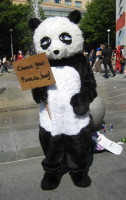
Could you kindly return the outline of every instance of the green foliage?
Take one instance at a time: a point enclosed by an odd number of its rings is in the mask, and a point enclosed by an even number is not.
[[[10,0],[2,0],[4,1],[0,1],[0,56],[4,54],[11,56],[11,46],[10,29],[13,29],[12,36],[13,34],[13,44],[14,54],[18,54],[17,53],[20,49],[24,53],[28,50],[32,43],[32,34],[30,30],[29,31],[28,23],[29,19],[31,16],[31,8],[29,4],[24,4],[26,5],[21,4],[17,5],[11,3]]]
[[[115,24],[116,18],[115,20],[116,1],[114,0],[103,0],[105,1],[98,0],[94,0],[90,3],[89,3],[86,5],[87,11],[84,15],[81,21],[80,26],[84,34],[85,42],[86,45],[89,46],[96,46],[100,44],[101,43],[107,43],[107,29],[111,29],[110,36],[111,43],[114,47],[115,43]]]

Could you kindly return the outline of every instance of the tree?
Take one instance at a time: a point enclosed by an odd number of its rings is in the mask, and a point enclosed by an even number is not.
[[[24,53],[29,49],[32,43],[32,37],[30,29],[29,31],[28,23],[29,19],[31,16],[31,7],[27,2],[25,5],[21,4],[17,5],[13,5],[10,0],[2,0],[4,1],[0,1],[0,53],[1,55],[5,54],[6,55],[11,56],[11,47],[10,29],[13,29],[12,36],[13,34],[13,44],[14,54],[18,54],[17,53],[20,49]]]
[[[115,19],[116,1],[114,0],[103,0],[105,1],[97,0],[92,0],[92,2],[87,4],[86,7],[87,8],[87,12],[85,13],[84,14],[80,24],[80,28],[81,28],[84,34],[85,41],[85,45],[90,48],[98,46],[101,43],[107,43],[107,39],[108,35],[107,33],[107,29],[109,29],[111,30],[110,35],[110,42],[113,47],[115,47]]]
[[[42,10],[42,5],[41,7],[42,3],[43,0],[27,0],[27,1],[30,5],[31,10],[30,15],[31,17],[35,17],[41,20],[41,19],[45,19],[45,18],[44,14]]]

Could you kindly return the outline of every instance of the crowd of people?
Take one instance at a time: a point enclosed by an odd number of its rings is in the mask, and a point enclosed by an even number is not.
[[[24,58],[26,58],[30,56],[28,51],[24,56],[22,52],[23,51],[19,51],[17,55],[14,54],[13,57],[8,59],[6,55],[5,55],[1,58],[0,59],[0,69],[1,73],[4,73],[9,72],[9,69],[13,69],[12,63],[15,61],[18,61]]]
[[[96,51],[93,49],[91,50],[88,56],[91,68],[92,67],[94,67],[95,71],[95,73],[102,73],[104,70],[104,76],[106,79],[109,78],[108,72],[111,72],[114,78],[114,75],[115,77],[117,73],[123,73],[126,78],[126,45],[120,46],[119,46],[113,50],[112,51],[111,46],[109,46],[106,44],[100,44],[100,45],[96,50]],[[86,53],[85,54],[86,56]]]
[[[114,75],[115,77],[117,73],[123,73],[125,78],[126,76],[126,45],[119,46],[113,50],[112,51],[111,47],[106,44],[100,44],[99,47],[96,48],[96,50],[92,49],[89,53],[86,51],[84,51],[84,55],[88,57],[91,68],[92,66],[95,70],[94,73],[100,73],[104,72],[104,76],[106,79],[109,78],[108,72],[112,71],[111,72],[114,78]],[[29,52],[28,50],[24,56],[22,52],[23,51],[19,51],[17,55],[13,55],[13,57],[9,59],[4,55],[2,59],[0,59],[0,69],[1,73],[5,73],[9,71],[8,70],[13,68],[12,66],[12,62],[17,61],[30,56]]]

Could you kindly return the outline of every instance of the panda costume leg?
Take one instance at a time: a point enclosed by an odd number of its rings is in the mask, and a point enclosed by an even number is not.
[[[88,127],[82,129],[79,134],[71,136],[70,136],[63,134],[55,136],[51,136],[51,133],[40,127],[39,136],[40,142],[45,155],[45,159],[42,162],[43,169],[45,170],[45,173],[41,183],[41,188],[44,190],[51,190],[56,188],[59,184],[62,177],[65,173],[69,172],[69,173],[74,184],[79,187],[87,187],[90,185],[91,181],[88,175],[87,176],[89,168],[92,163],[93,159],[93,154],[91,150],[91,144],[90,125],[86,126]]]
[[[63,135],[53,136],[51,136],[50,132],[46,131],[44,128],[40,127],[39,135],[39,139],[43,150],[45,155],[45,159],[42,162],[43,169],[45,170],[45,173],[41,183],[41,188],[44,190],[50,190],[54,189],[59,185],[62,175],[67,172],[65,160],[66,160],[65,157],[63,139]]]
[[[79,187],[87,187],[90,185],[91,181],[89,176],[88,175],[89,168],[93,161],[93,155],[91,145],[91,138],[90,129],[90,125],[86,126],[88,127],[82,129],[79,134],[72,136],[65,136],[65,146],[67,154],[67,158],[68,170],[72,180],[75,185]]]
[[[91,181],[87,174],[89,167],[88,161],[91,148],[90,122],[91,122],[88,110],[83,116],[76,116],[70,103],[71,96],[73,96],[73,94],[78,92],[80,83],[78,74],[73,68],[65,67],[60,68],[56,67],[58,68],[53,68],[53,73],[55,76],[57,84],[54,86],[48,86],[48,105],[51,115],[51,120],[49,117],[45,108],[43,104],[41,105],[40,114],[40,121],[41,127],[44,126],[43,128],[40,128],[40,140],[44,153],[46,157],[42,163],[43,167],[45,171],[44,177],[41,184],[42,189],[46,190],[55,189],[59,185],[61,178],[64,173],[64,169],[67,162],[68,170],[73,181],[76,186],[81,187],[86,187],[90,185]],[[69,79],[69,77],[71,73],[73,78]],[[68,83],[72,79],[72,84]],[[67,74],[64,78],[63,74]],[[59,91],[63,91],[64,89],[64,93],[62,92],[60,93]],[[60,85],[58,83],[60,79]],[[67,81],[67,85],[62,83],[66,83]],[[76,86],[78,82],[78,87]],[[62,88],[59,90],[60,86]]]

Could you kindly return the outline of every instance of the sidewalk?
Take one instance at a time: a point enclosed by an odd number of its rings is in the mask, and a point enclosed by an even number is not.
[[[3,111],[10,109],[15,109],[21,107],[35,105],[35,104],[32,98],[31,91],[22,91],[22,89],[21,89],[15,73],[13,72],[9,73],[0,73],[0,112]]]
[[[2,74],[0,77],[0,163],[5,162],[28,158],[28,157],[32,157],[37,156],[42,154],[40,146],[38,139],[38,129],[39,119],[38,117],[39,107],[33,100],[31,93],[31,91],[24,91],[20,88],[19,83],[15,74],[13,73],[5,73],[7,74]]]
[[[106,136],[116,142],[120,141],[121,138],[125,138],[126,136],[126,77],[124,80],[122,74],[117,74],[116,77],[111,77],[110,75],[109,79],[107,79],[103,78],[101,74],[96,74],[98,75],[95,75],[98,87],[97,92],[98,90],[98,94],[104,99],[106,107],[106,112],[104,120],[105,120],[106,126]],[[114,126],[113,132],[109,132],[109,126],[111,122]]]
[[[60,184],[58,188],[54,190],[50,191],[44,191],[40,189],[40,183],[44,173],[41,164],[43,157],[39,157],[22,161],[12,162],[13,163],[0,164],[1,183],[0,184],[0,194],[1,200],[125,200],[126,198],[126,147],[123,152],[119,157],[113,154],[107,152],[99,154],[95,154],[94,159],[93,165],[91,167],[89,174],[92,180],[91,186],[87,188],[79,188],[74,186],[69,175],[67,174],[63,176]]]
[[[1,200],[84,200],[126,200],[126,192],[125,188],[126,182],[126,144],[122,144],[124,149],[121,155],[118,156],[108,152],[94,155],[94,160],[89,173],[92,180],[92,185],[87,188],[78,188],[74,186],[68,174],[64,175],[58,188],[52,191],[42,191],[40,188],[40,182],[44,173],[41,165],[41,161],[43,158],[38,139],[38,114],[39,108],[33,101],[30,91],[22,92],[20,88],[17,80],[14,74],[5,74],[0,77],[1,84],[0,87],[0,158],[0,177],[1,175],[0,184],[0,193]],[[111,77],[107,80],[103,78],[101,74],[95,74],[98,87],[98,94],[104,99],[106,106],[105,123],[106,121],[106,136],[117,143],[122,138],[126,138],[126,79],[123,79],[120,74],[115,77]],[[111,122],[114,126],[113,132],[109,132],[109,125]],[[1,89],[5,87],[5,91]]]

